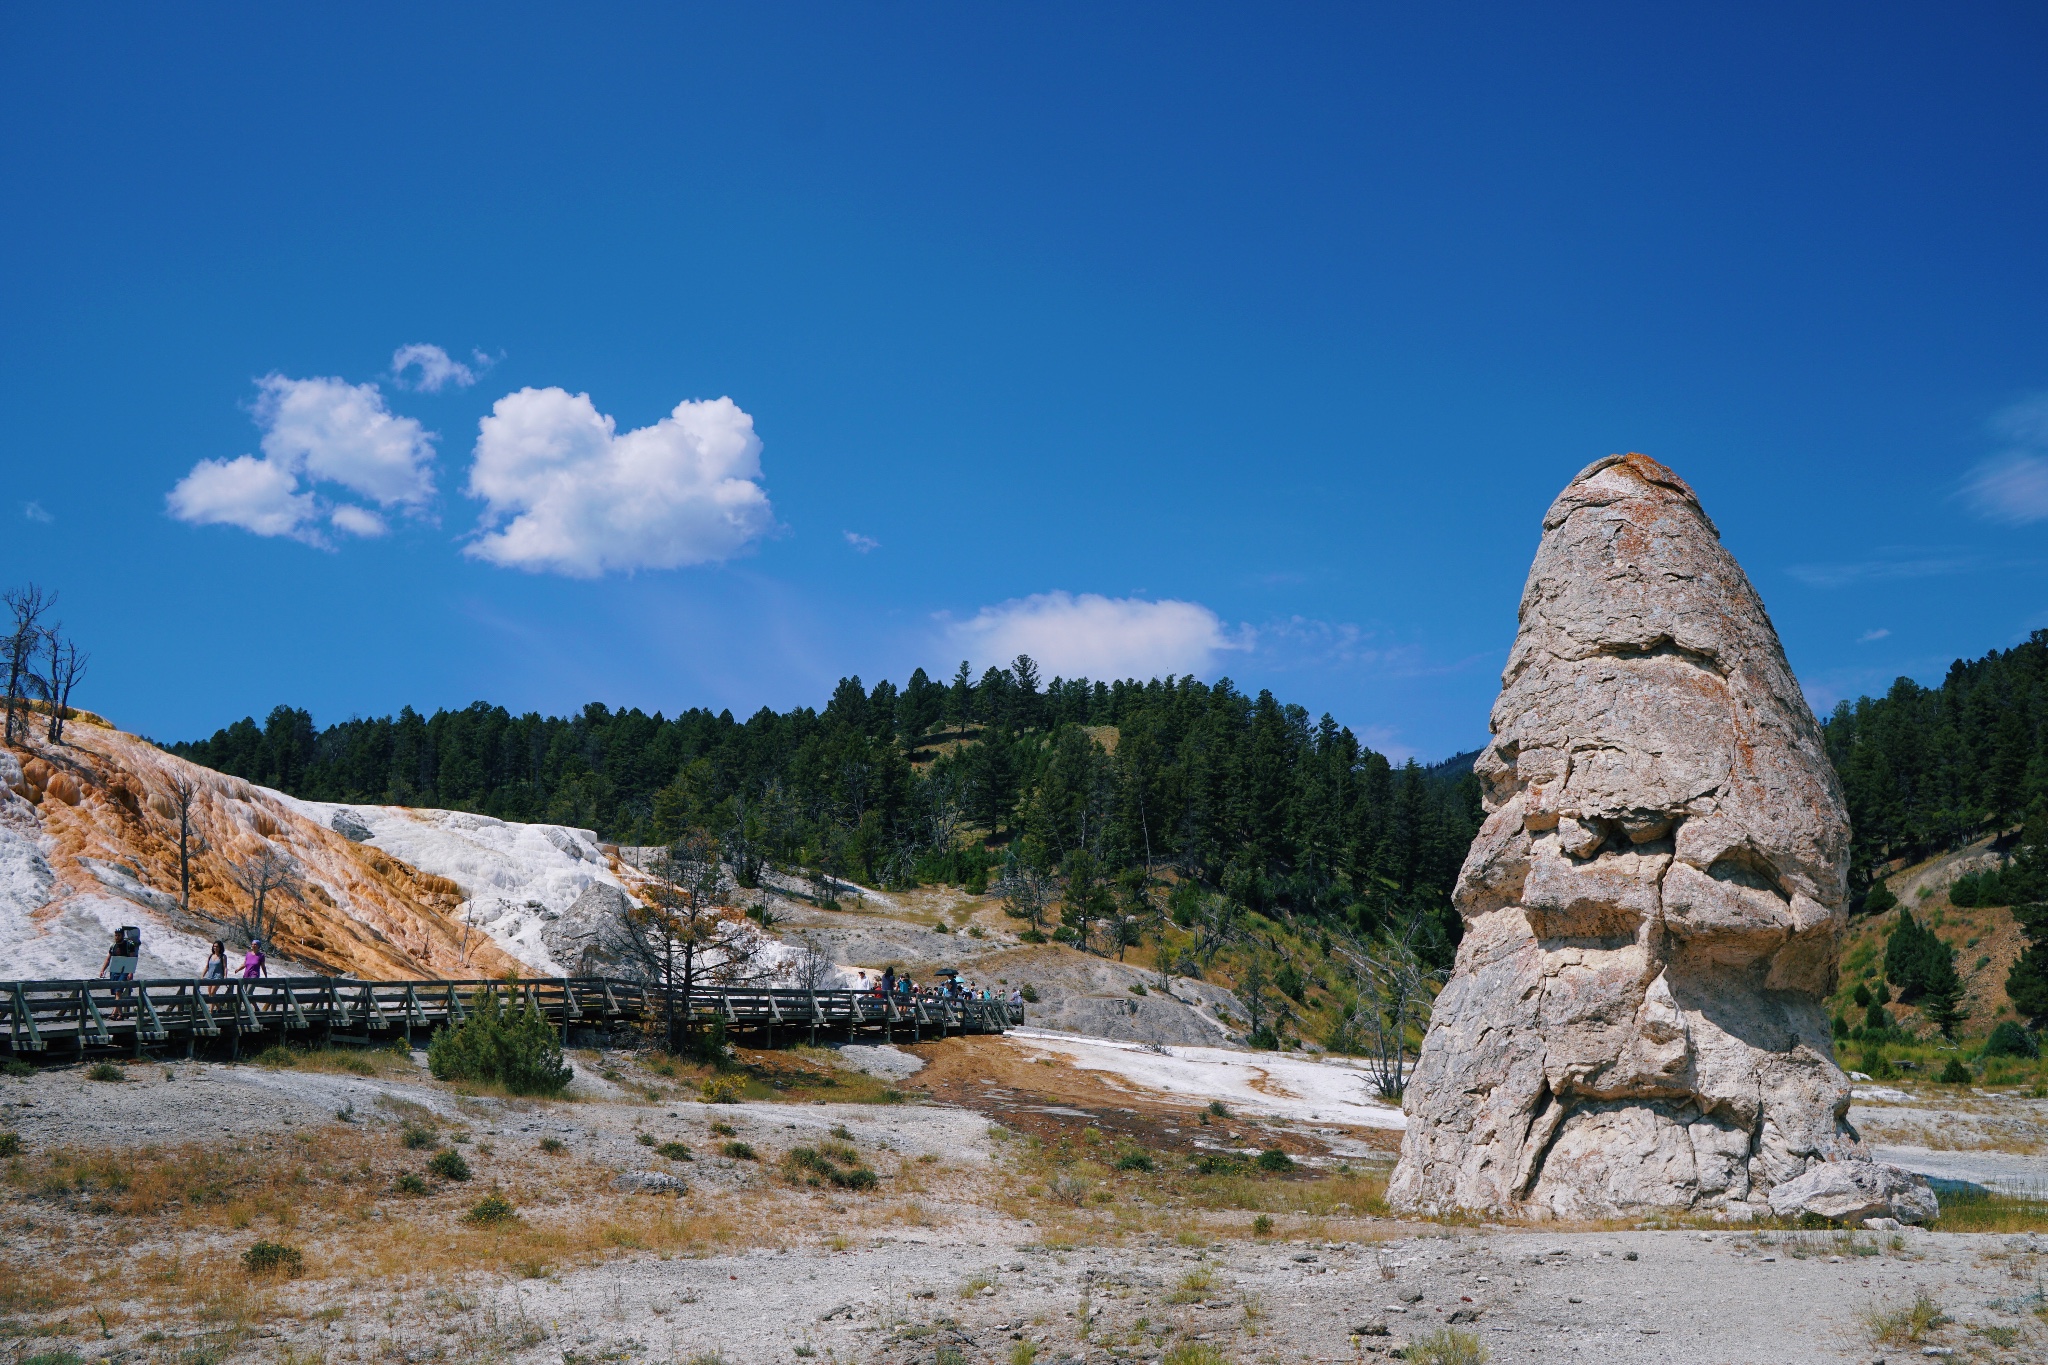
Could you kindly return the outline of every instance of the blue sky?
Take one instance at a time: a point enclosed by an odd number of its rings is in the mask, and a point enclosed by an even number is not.
[[[60,589],[63,620],[94,656],[79,701],[158,739],[193,737],[286,700],[331,719],[488,699],[518,709],[821,704],[836,677],[943,673],[1028,648],[1055,672],[1200,672],[1330,712],[1391,753],[1438,757],[1480,742],[1543,507],[1578,467],[1610,451],[1646,450],[1690,479],[1763,594],[1808,691],[1822,706],[2017,640],[2048,621],[2048,86],[2039,6],[1408,7],[1036,5],[354,6],[6,9],[0,25],[0,369],[0,579]]]

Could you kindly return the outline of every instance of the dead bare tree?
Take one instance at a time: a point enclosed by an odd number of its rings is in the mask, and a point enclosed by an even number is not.
[[[45,633],[46,668],[39,680],[49,712],[46,737],[51,744],[63,744],[63,724],[68,716],[69,697],[76,683],[85,674],[90,656],[79,649],[75,641],[64,638],[60,624],[51,626]]]
[[[194,823],[194,813],[202,788],[190,775],[181,773],[172,779],[170,799],[178,829],[178,860],[181,910],[190,913],[191,872],[193,859],[207,851],[209,845]]]
[[[641,893],[641,904],[627,904],[622,917],[626,952],[644,978],[662,990],[665,1043],[672,1052],[680,1047],[688,1023],[692,993],[706,985],[734,986],[754,983],[765,975],[762,964],[764,940],[759,928],[738,909],[723,903],[727,880],[717,841],[699,830],[677,841],[644,868],[653,879]]]
[[[796,952],[782,964],[781,973],[797,989],[814,992],[828,987],[833,978],[834,962],[807,937],[799,937]]]
[[[40,618],[55,604],[56,594],[46,593],[31,582],[24,588],[7,590],[0,598],[12,618],[10,633],[0,643],[0,652],[4,652],[6,673],[4,739],[11,743],[25,738],[28,730],[28,696],[35,677],[34,665],[45,640]]]
[[[292,859],[274,846],[266,843],[257,853],[230,865],[227,876],[250,898],[250,909],[233,913],[228,922],[245,944],[252,941],[270,942],[272,917],[269,912],[269,896],[278,891],[297,898],[298,867]]]
[[[1407,1080],[1411,1032],[1418,1036],[1427,1026],[1434,997],[1430,989],[1440,975],[1424,965],[1412,946],[1422,923],[1420,914],[1413,914],[1400,938],[1385,937],[1371,944],[1349,939],[1333,939],[1332,954],[1344,964],[1358,985],[1358,1002],[1339,1028],[1349,1036],[1338,1040],[1355,1046],[1366,1059],[1366,1069],[1379,1096],[1394,1103],[1403,1097]]]
[[[1056,890],[1053,879],[1021,858],[1012,850],[1006,857],[995,887],[1004,904],[1005,913],[1011,917],[1024,920],[1032,931],[1042,931],[1046,915]]]

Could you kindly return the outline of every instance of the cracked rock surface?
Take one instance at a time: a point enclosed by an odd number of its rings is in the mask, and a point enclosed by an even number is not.
[[[1761,601],[1684,480],[1644,455],[1601,459],[1574,478],[1547,512],[1486,746],[1476,764],[1489,815],[1464,864],[1454,898],[1466,925],[1453,977],[1439,999],[1405,1101],[1410,1123],[1389,1195],[1401,1207],[1513,1210],[1566,1217],[1621,1216],[1647,1209],[1709,1209],[1740,1217],[1769,1212],[1771,1191],[1819,1162],[1864,1156],[1846,1117],[1850,1084],[1835,1062],[1821,998],[1834,982],[1836,937],[1846,912],[1847,810],[1816,724]]]

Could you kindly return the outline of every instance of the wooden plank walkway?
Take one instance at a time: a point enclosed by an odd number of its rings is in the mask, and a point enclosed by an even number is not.
[[[271,1034],[325,1043],[386,1043],[461,1022],[489,991],[519,1006],[532,1004],[570,1039],[572,1029],[638,1028],[665,1019],[669,1005],[660,988],[620,978],[541,978],[511,982],[487,980],[376,981],[323,977],[265,977],[252,980],[33,980],[0,982],[0,1042],[23,1059],[64,1060],[95,1051],[143,1052],[180,1046],[187,1057],[199,1047],[223,1046],[237,1056],[245,1039],[256,1045]],[[728,1032],[768,1046],[826,1038],[918,1041],[955,1033],[998,1033],[1023,1021],[1022,1006],[1003,1001],[889,999],[860,992],[787,989],[700,989],[674,999],[675,1016],[695,1024],[724,1019]]]

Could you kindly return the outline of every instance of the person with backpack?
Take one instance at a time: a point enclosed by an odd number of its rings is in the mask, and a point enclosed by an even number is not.
[[[116,930],[107,956],[100,971],[100,975],[111,981],[124,982],[133,980],[139,963],[140,929],[134,926],[124,926]],[[125,1019],[129,988],[121,987],[116,990],[115,997],[117,1008],[114,1018]]]

